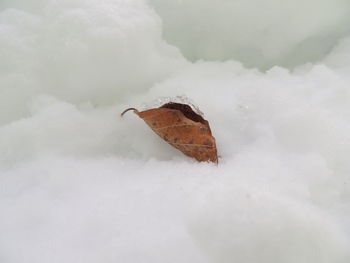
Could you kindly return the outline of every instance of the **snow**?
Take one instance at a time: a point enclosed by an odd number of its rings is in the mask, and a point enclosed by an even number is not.
[[[292,1],[260,0],[192,0],[188,1],[180,0],[149,0],[161,17],[164,25],[164,36],[166,40],[180,48],[186,57],[194,61],[202,59],[215,60],[221,60],[236,59],[251,67],[257,66],[261,68],[268,69],[276,64],[291,67],[312,61],[318,61],[336,45],[338,40],[349,34],[350,13],[350,2],[345,0],[298,0]]]
[[[0,214],[0,263],[89,262],[191,262],[195,263],[230,262],[347,263],[350,259],[350,189],[349,185],[350,121],[349,35],[346,29],[350,5],[344,1],[286,1],[284,6],[272,0],[264,0],[265,12],[259,13],[256,7],[262,1],[211,1],[75,0],[65,1],[35,0],[29,1],[5,0],[0,2]],[[177,96],[185,96],[203,112],[216,139],[220,158],[219,164],[197,163],[158,138],[139,117],[130,113],[121,118],[120,113],[128,107],[143,109]],[[188,37],[199,23],[206,29],[197,31],[200,42]],[[240,45],[249,48],[252,52],[240,53]],[[226,5],[228,17],[217,15],[224,9]],[[271,32],[268,38],[261,39],[263,32]],[[212,47],[213,39],[222,45]],[[246,56],[261,52],[264,56]],[[312,13],[306,9],[314,6]],[[319,37],[327,40],[318,42]]]

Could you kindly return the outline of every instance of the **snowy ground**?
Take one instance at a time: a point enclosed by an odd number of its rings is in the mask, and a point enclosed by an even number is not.
[[[257,1],[197,0],[181,1],[165,0],[66,0],[1,0],[0,8],[0,263],[85,263],[130,262],[253,263],[350,263],[350,42],[349,23],[350,3],[342,0],[303,0],[285,1],[283,5],[272,0]],[[221,158],[219,166],[197,162],[183,155],[158,138],[137,116],[128,112],[122,120],[118,114],[127,107],[140,107],[159,97],[185,95],[193,99],[210,122]]]

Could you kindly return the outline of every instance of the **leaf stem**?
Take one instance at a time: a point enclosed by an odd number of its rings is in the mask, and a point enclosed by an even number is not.
[[[132,110],[137,113],[138,113],[138,110],[135,108],[129,108],[125,110],[121,113],[121,117],[127,112],[131,110]]]

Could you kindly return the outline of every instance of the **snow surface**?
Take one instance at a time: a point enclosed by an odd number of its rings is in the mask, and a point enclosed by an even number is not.
[[[174,262],[305,263],[350,263],[350,76],[350,36],[348,32],[350,3],[344,0],[306,0],[281,2],[269,0],[232,1],[100,0],[1,0],[0,8],[0,263],[7,263]],[[135,115],[128,113],[121,120],[119,113],[130,106],[138,108],[160,97],[173,97],[184,94],[192,99],[210,122],[221,158],[219,165],[199,163],[185,156],[161,140]],[[190,38],[197,27],[196,38]]]

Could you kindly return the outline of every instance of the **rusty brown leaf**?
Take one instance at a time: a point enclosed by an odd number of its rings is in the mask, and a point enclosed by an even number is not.
[[[215,139],[212,135],[208,121],[191,109],[190,105],[171,102],[160,107],[139,112],[136,108],[127,108],[121,115],[122,117],[127,111],[131,110],[146,122],[151,129],[168,143],[182,152],[186,155],[192,157],[201,162],[204,161],[208,161],[218,163],[218,159]]]

